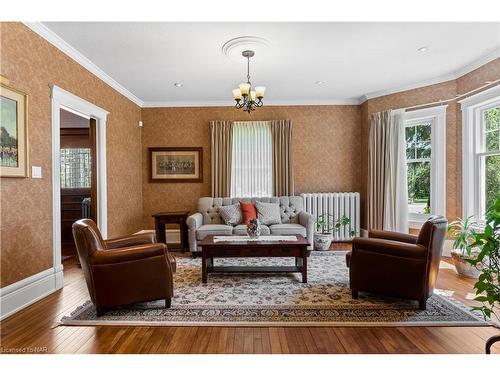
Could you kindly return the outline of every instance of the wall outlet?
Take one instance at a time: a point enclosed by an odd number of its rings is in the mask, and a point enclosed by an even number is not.
[[[32,170],[31,177],[34,178],[42,178],[42,168],[38,166],[32,166]]]

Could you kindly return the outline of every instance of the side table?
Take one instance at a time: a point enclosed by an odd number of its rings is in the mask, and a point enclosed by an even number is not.
[[[155,218],[155,225],[156,237],[158,242],[166,243],[165,226],[167,224],[178,224],[180,229],[180,251],[183,253],[185,249],[188,245],[188,228],[186,222],[186,220],[190,213],[189,211],[174,211],[170,212],[162,212],[151,215]]]

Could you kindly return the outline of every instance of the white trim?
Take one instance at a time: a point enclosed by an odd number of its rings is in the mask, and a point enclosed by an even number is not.
[[[228,97],[228,100],[214,101],[159,101],[143,102],[142,108],[153,108],[174,107],[172,108],[181,107],[234,107],[234,101]],[[292,100],[288,101],[268,100],[264,99],[265,106],[292,106],[311,105],[309,106],[318,105],[359,105],[361,103],[359,98],[352,98],[348,99],[333,99],[312,101],[308,100]]]
[[[484,56],[483,56],[469,64],[451,73],[418,82],[396,87],[389,89],[379,90],[365,94],[359,98],[360,104],[364,103],[366,100],[406,91],[424,87],[457,79],[486,64],[500,57],[500,49],[496,49]]]
[[[462,114],[462,216],[465,218],[471,216],[475,216],[479,221],[479,186],[474,182],[479,180],[477,174],[479,169],[476,163],[476,149],[478,142],[478,136],[480,121],[477,110],[490,104],[496,101],[500,98],[500,85],[496,86],[464,99],[458,102],[461,106]]]
[[[61,288],[63,284],[62,266],[59,268],[51,268],[0,289],[0,321],[22,309],[43,298]]]
[[[408,121],[413,121],[432,117],[434,119],[431,134],[431,203],[431,214],[436,215],[440,215],[446,217],[446,116],[447,104],[439,106],[410,111],[405,113],[405,126]],[[413,214],[409,213],[409,228],[420,228],[423,222],[429,215]]]
[[[23,24],[39,35],[75,61],[117,91],[136,104],[141,107],[143,105],[143,101],[136,96],[111,77],[95,64],[81,53],[65,41],[55,33],[40,22],[23,22]]]

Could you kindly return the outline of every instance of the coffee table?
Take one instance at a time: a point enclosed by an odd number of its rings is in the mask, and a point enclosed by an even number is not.
[[[207,283],[209,273],[302,273],[302,283],[307,283],[307,258],[311,251],[307,249],[308,244],[307,240],[301,235],[297,235],[297,241],[240,241],[236,242],[230,241],[214,242],[214,237],[221,237],[211,235],[206,237],[197,244],[202,248],[202,282]],[[248,266],[214,266],[214,258],[246,258],[248,257],[291,257],[295,258],[295,266],[264,266],[258,267]]]

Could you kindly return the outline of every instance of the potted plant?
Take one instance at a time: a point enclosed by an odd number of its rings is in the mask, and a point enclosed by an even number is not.
[[[331,244],[333,240],[333,231],[338,232],[346,226],[350,224],[350,219],[344,215],[336,221],[333,219],[333,215],[329,214],[323,214],[318,217],[318,221],[316,223],[316,232],[314,236],[314,250],[329,250]],[[355,231],[351,231],[348,233],[352,236],[356,234]]]
[[[483,230],[474,234],[474,243],[471,245],[479,247],[479,251],[474,259],[470,259],[469,262],[472,266],[483,265],[482,269],[477,281],[474,286],[476,293],[475,301],[481,302],[482,306],[473,307],[473,310],[481,311],[485,318],[491,318],[492,313],[499,321],[500,295],[500,197],[497,197],[494,204],[486,211],[486,224]],[[500,341],[500,334],[490,338],[486,344],[486,353],[489,354],[491,346],[496,342]]]
[[[477,254],[479,251],[475,245],[473,245],[474,240],[474,236],[478,227],[477,223],[471,216],[464,219],[459,218],[459,219],[449,224],[448,229],[448,234],[454,239],[453,248],[451,252],[451,256],[456,270],[459,275],[464,277],[477,279],[482,270],[482,264],[480,263],[476,266],[471,264],[469,260],[476,258]]]

